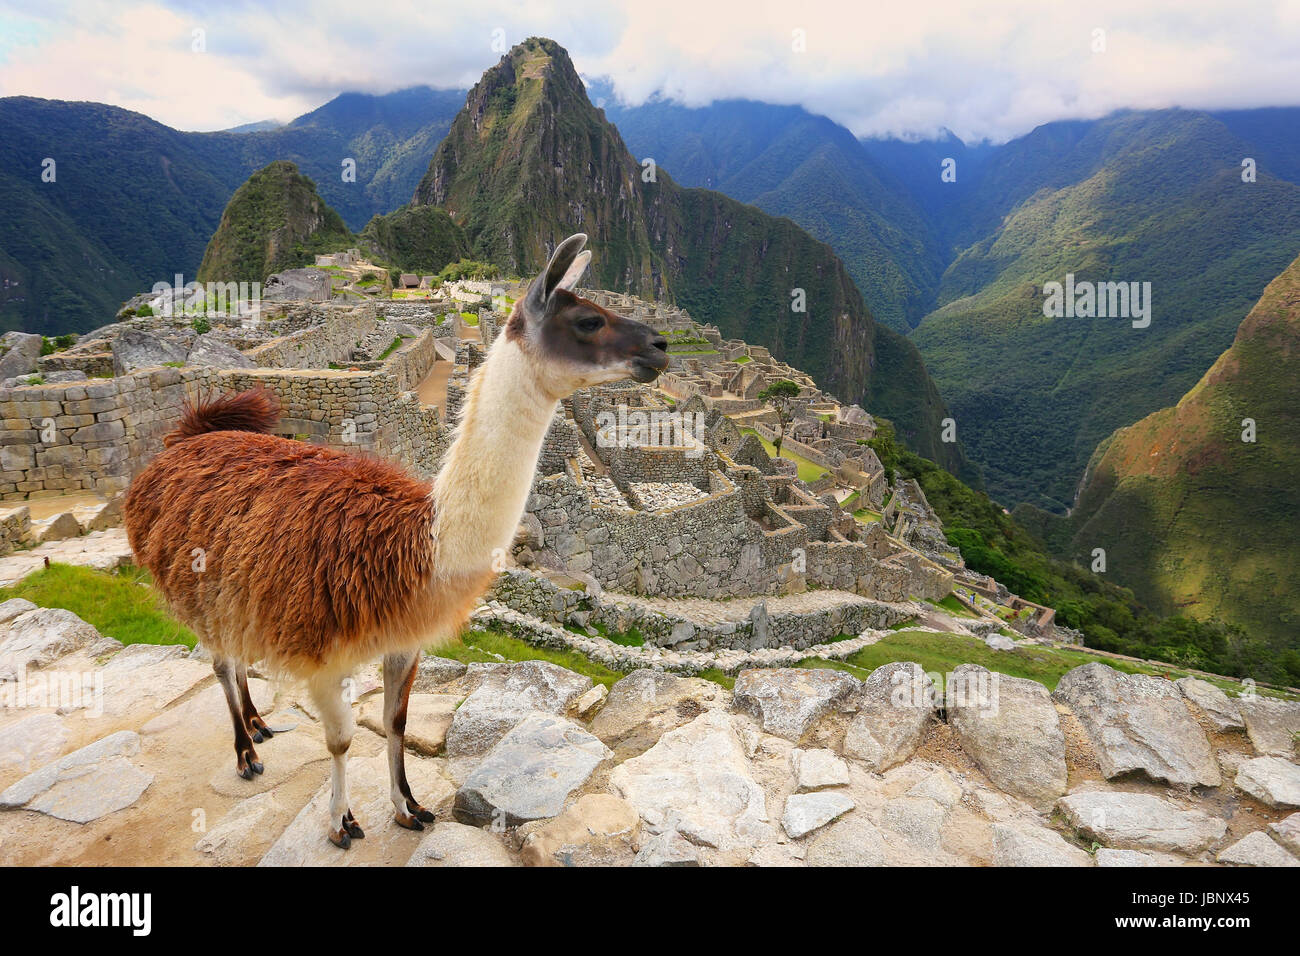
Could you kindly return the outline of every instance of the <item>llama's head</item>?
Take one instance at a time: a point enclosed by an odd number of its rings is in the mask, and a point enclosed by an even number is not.
[[[545,270],[533,280],[525,296],[516,303],[505,330],[506,339],[516,344],[537,367],[538,374],[550,392],[562,398],[581,388],[628,378],[644,383],[652,382],[669,364],[666,339],[644,324],[618,315],[572,292],[587,268],[592,253],[583,250],[587,237],[578,233],[559,244]]]

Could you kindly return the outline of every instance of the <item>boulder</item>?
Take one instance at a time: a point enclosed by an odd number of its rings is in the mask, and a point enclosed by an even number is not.
[[[43,522],[33,523],[33,530],[38,544],[65,540],[79,536],[83,530],[75,515],[69,510],[53,516]]]
[[[1295,759],[1297,754],[1297,736],[1300,732],[1300,701],[1286,701],[1256,696],[1239,698],[1237,703],[1250,740],[1259,754]]]
[[[998,788],[1040,806],[1049,805],[1066,792],[1067,778],[1064,735],[1048,688],[1035,681],[993,673],[978,665],[962,664],[952,672],[947,689],[947,718],[961,745]]]
[[[530,866],[608,866],[628,863],[635,857],[637,838],[641,823],[639,816],[630,804],[611,794],[597,793],[583,796],[559,816],[544,823],[526,825],[521,831],[536,827],[525,835],[520,855],[521,861]]]
[[[1221,774],[1204,731],[1189,711],[1181,691],[1170,681],[1149,676],[1124,674],[1096,661],[1070,670],[1060,679],[1054,697],[1068,705],[1086,730],[1098,756],[1102,774],[1109,780],[1137,770],[1154,780],[1182,786],[1220,786]]]
[[[43,337],[38,334],[10,331],[0,337],[0,348],[3,352],[0,356],[0,379],[7,379],[27,375],[36,371],[43,344]]]
[[[614,790],[635,807],[643,820],[654,830],[676,830],[693,843],[725,850],[771,841],[776,835],[768,820],[765,794],[754,778],[741,743],[729,716],[718,710],[703,713],[684,726],[664,733],[656,744],[640,756],[630,758],[614,769],[609,780]]]
[[[1244,725],[1237,702],[1228,696],[1218,687],[1206,681],[1192,677],[1187,677],[1174,681],[1177,687],[1206,717],[1215,728],[1220,731],[1244,729]]]
[[[412,688],[413,692],[422,693],[432,692],[446,684],[463,676],[467,670],[467,666],[463,663],[451,659],[434,656],[425,656],[419,661],[416,677]]]
[[[1114,847],[1197,854],[1222,839],[1227,829],[1226,822],[1198,810],[1189,810],[1156,796],[1129,792],[1085,791],[1064,797],[1056,804],[1072,827],[1082,835]]]
[[[1001,867],[1059,867],[1092,866],[1094,861],[1087,852],[1069,843],[1056,832],[1041,826],[994,823],[992,828],[993,836],[993,865]]]
[[[855,801],[845,793],[837,791],[819,791],[812,793],[795,793],[787,798],[782,818],[782,827],[791,839],[799,839],[820,828],[853,809],[856,805]]]
[[[1280,821],[1270,824],[1269,830],[1275,840],[1295,854],[1300,855],[1300,812],[1292,814]]]
[[[234,347],[217,333],[210,332],[197,336],[186,359],[187,364],[197,366],[206,366],[223,369],[250,368],[254,367],[254,362]]]
[[[557,816],[572,793],[585,784],[597,767],[613,754],[603,743],[577,725],[561,717],[535,712],[524,717],[493,748],[467,778],[456,794],[455,813],[464,822],[503,822],[507,826]]]
[[[495,835],[489,831],[448,820],[437,822],[426,834],[405,864],[409,867],[502,867],[518,866],[519,862]]]
[[[593,686],[591,679],[545,661],[528,661],[514,664],[471,664],[466,671],[465,680],[475,688],[457,710],[446,737],[446,754],[453,756],[479,754],[488,750],[526,716],[536,713],[563,715],[576,699]]]
[[[1015,641],[1011,638],[1005,635],[998,633],[993,633],[986,636],[984,639],[986,646],[993,650],[1002,651],[1014,650],[1016,646]]]
[[[111,343],[114,375],[119,377],[142,368],[150,368],[175,363],[183,364],[188,356],[188,347],[180,342],[154,334],[124,327]]]
[[[690,678],[648,669],[637,669],[614,684],[603,707],[593,720],[590,729],[609,746],[619,751],[643,752],[656,743],[665,732],[685,725],[707,710],[728,707],[732,699],[727,691],[714,683],[700,678]]]
[[[1240,766],[1235,777],[1235,786],[1271,807],[1286,808],[1300,808],[1300,766],[1279,757],[1264,756],[1247,761]]]
[[[7,631],[0,638],[0,680],[14,680],[28,668],[44,668],[66,654],[85,649],[92,653],[105,653],[122,648],[120,642],[104,637],[92,626],[71,612],[60,608],[38,608],[19,615],[10,624]]]
[[[575,703],[574,707],[577,714],[582,717],[591,717],[608,696],[608,687],[604,684],[596,684],[589,690],[579,697]]]
[[[796,783],[796,790],[800,792],[816,791],[829,787],[843,786],[850,783],[848,765],[829,749],[796,749],[791,752],[790,760]]]
[[[845,756],[860,760],[877,772],[882,772],[908,759],[921,744],[933,714],[935,692],[933,684],[918,664],[911,662],[895,662],[876,668],[850,700],[848,705],[858,710],[846,730],[843,746]]]
[[[129,759],[140,751],[140,737],[136,732],[123,730],[100,739],[51,763],[13,784],[0,795],[0,809],[24,808],[76,823],[87,823],[132,805],[152,783],[154,775],[138,769]]]
[[[1277,867],[1300,867],[1300,859],[1272,839],[1264,831],[1255,831],[1221,851],[1216,858],[1218,862],[1237,865]]]
[[[765,731],[797,743],[809,729],[836,704],[841,702],[861,686],[859,681],[849,674],[829,669],[779,668],[742,670],[732,688],[736,706],[757,718]]]

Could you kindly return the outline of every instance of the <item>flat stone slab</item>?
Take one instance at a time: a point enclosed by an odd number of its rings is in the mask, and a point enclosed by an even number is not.
[[[1284,701],[1257,696],[1252,698],[1242,697],[1237,702],[1250,739],[1258,754],[1296,759],[1300,753],[1296,747],[1296,734],[1300,733],[1300,701]]]
[[[1223,780],[1205,733],[1188,710],[1182,692],[1170,681],[1144,675],[1124,674],[1096,661],[1070,670],[1060,679],[1054,696],[1069,706],[1086,730],[1098,756],[1102,774],[1109,780],[1138,770],[1153,780],[1184,786],[1219,786]]]
[[[306,765],[329,760],[330,755],[320,735],[297,732],[278,733],[272,738],[254,746],[264,767],[263,774],[255,774],[251,780],[245,780],[236,773],[236,762],[232,735],[230,745],[223,750],[228,759],[210,777],[208,783],[214,792],[227,797],[246,797],[274,789],[288,780]],[[267,724],[274,727],[280,722],[272,715],[267,717]]]
[[[1048,688],[1035,681],[996,674],[976,665],[964,664],[956,668],[949,679],[947,691],[947,718],[961,745],[997,787],[1039,806],[1048,805],[1067,791],[1067,773],[1064,735]]]
[[[405,744],[408,749],[426,756],[435,756],[441,753],[461,698],[453,694],[413,693],[408,697],[407,720],[405,731]],[[363,702],[359,724],[385,737],[383,725],[383,696],[376,693]]]
[[[994,823],[992,827],[993,839],[993,862],[995,866],[1066,867],[1091,866],[1095,862],[1087,852],[1071,844],[1054,831],[1042,826],[1018,825]]]
[[[520,866],[519,860],[490,831],[448,820],[435,823],[406,862],[406,867],[505,867]]]
[[[1235,777],[1235,786],[1269,806],[1283,808],[1300,808],[1300,766],[1282,758],[1267,756],[1248,760],[1240,766]]]
[[[1275,867],[1300,867],[1300,859],[1272,839],[1263,831],[1255,831],[1221,851],[1216,858],[1218,862],[1237,865]]]
[[[1072,827],[1082,835],[1113,847],[1197,854],[1223,838],[1228,824],[1199,810],[1189,810],[1153,795],[1123,792],[1086,791],[1064,797],[1056,804]]]
[[[1206,681],[1192,677],[1185,677],[1174,682],[1186,698],[1198,707],[1214,727],[1220,731],[1245,729],[1237,701],[1229,697],[1218,687]]]
[[[224,817],[206,832],[195,844],[195,849],[217,865],[226,866],[245,865],[249,862],[250,848],[265,836],[266,819],[274,817],[282,808],[274,791],[265,791],[241,801],[229,810]]]
[[[861,685],[852,675],[828,669],[781,668],[760,668],[741,671],[733,687],[735,704],[758,719],[765,731],[797,743],[817,720],[829,712],[833,705],[844,700]]]
[[[934,712],[934,685],[920,666],[913,662],[894,662],[877,667],[847,702],[858,710],[847,728],[843,744],[844,755],[861,761],[877,772],[882,772],[907,760],[922,743]]]
[[[837,791],[820,791],[811,793],[795,793],[787,798],[782,818],[782,827],[791,839],[799,839],[826,825],[856,807],[855,801],[845,793]]]
[[[140,736],[132,731],[119,731],[65,756],[17,782],[0,794],[0,809],[24,808],[76,823],[86,823],[132,805],[152,783],[154,775],[138,769],[127,759],[139,753]]]
[[[19,552],[0,558],[0,586],[9,586],[44,566],[45,560],[102,570],[110,570],[131,562],[133,555],[124,529],[119,527],[98,531],[61,541],[46,543],[30,550]]]
[[[55,759],[62,751],[68,740],[68,734],[62,717],[52,713],[37,713],[24,715],[0,727],[0,774],[12,772],[26,773]]]
[[[507,826],[556,816],[561,813],[568,798],[587,781],[599,765],[612,756],[612,752],[598,739],[565,718],[534,712],[525,717],[499,741],[467,778],[456,794],[455,809],[458,817],[484,822],[499,822]]]
[[[420,843],[420,834],[400,827],[395,823],[386,755],[380,754],[373,757],[348,759],[348,778],[350,808],[367,835],[363,840],[353,840],[350,850],[342,850],[329,842],[327,834],[331,785],[328,779],[263,856],[257,866],[311,866],[404,865]],[[441,773],[438,761],[408,755],[404,765],[414,794],[424,806],[433,809],[451,799],[454,789]]]
[[[1169,855],[1129,849],[1119,849],[1102,847],[1097,849],[1095,856],[1096,866],[1114,868],[1127,867],[1163,867],[1183,865],[1184,861],[1177,857]]]
[[[774,829],[768,821],[765,793],[753,777],[743,746],[728,715],[720,711],[708,711],[682,727],[665,733],[654,747],[639,756],[629,759],[614,769],[610,778],[613,789],[634,806],[650,828],[676,830],[690,842],[725,850],[756,845],[776,838]]]
[[[824,749],[796,749],[791,752],[791,765],[796,781],[796,789],[801,792],[815,791],[830,787],[844,786],[849,784],[850,778],[847,764],[832,751]]]
[[[229,710],[224,693],[220,685],[214,682],[211,686],[205,687],[183,702],[169,707],[161,713],[154,716],[141,726],[140,732],[146,736],[199,726],[230,726]],[[274,691],[270,682],[260,678],[250,677],[248,683],[251,699],[261,715],[267,714],[274,701]],[[231,755],[233,768],[233,734]]]

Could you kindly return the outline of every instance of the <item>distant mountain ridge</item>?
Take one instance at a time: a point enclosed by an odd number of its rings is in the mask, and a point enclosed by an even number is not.
[[[911,447],[955,470],[964,470],[959,447],[940,441],[944,405],[913,346],[874,319],[836,254],[787,219],[777,218],[713,191],[681,188],[661,166],[650,170],[627,150],[617,129],[592,105],[567,53],[555,41],[533,38],[515,47],[474,86],[414,193],[411,208],[440,207],[463,229],[474,257],[491,261],[516,274],[529,274],[544,265],[555,242],[572,232],[588,232],[594,250],[593,284],[677,302],[700,321],[717,323],[724,333],[767,345],[778,357],[807,371],[846,401],[857,402],[894,421]]]
[[[1295,631],[1300,619],[1295,586],[1300,574],[1300,421],[1295,414],[1296,383],[1300,380],[1300,261],[1298,257],[1271,283],[1240,325],[1232,344],[1178,402],[1117,431],[1100,444],[1088,468],[1077,505],[1065,525],[1069,556],[1090,560],[1093,547],[1107,550],[1107,575],[1137,591],[1159,613],[1182,612],[1200,618],[1220,617],[1300,657]]]
[[[321,196],[357,232],[374,216],[407,201],[465,94],[419,87],[382,96],[346,94],[285,126],[250,132],[191,133],[174,130],[137,113],[95,103],[72,103],[25,97],[0,98],[0,255],[0,327],[53,334],[101,326],[128,297],[178,273],[192,279],[232,194],[252,173],[279,159],[290,161],[315,182]],[[55,159],[54,182],[41,181],[45,158]],[[356,181],[344,181],[344,159],[355,159]]]

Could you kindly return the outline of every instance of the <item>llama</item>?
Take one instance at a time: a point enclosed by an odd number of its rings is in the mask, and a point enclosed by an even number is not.
[[[566,238],[520,300],[471,381],[456,435],[432,484],[415,480],[390,463],[272,436],[279,412],[266,393],[256,390],[191,404],[159,455],[134,480],[125,503],[125,520],[131,547],[177,615],[211,651],[233,722],[237,774],[249,780],[264,769],[254,745],[274,735],[248,695],[247,667],[252,661],[303,680],[320,717],[332,759],[329,840],[344,849],[365,834],[349,809],[345,760],[355,726],[342,683],[361,662],[382,656],[383,712],[396,823],[419,831],[435,817],[413,797],[403,766],[407,704],[421,649],[454,639],[494,575],[494,559],[510,547],[527,500],[541,447],[558,401],[583,387],[629,378],[648,384],[668,365],[667,342],[646,325],[614,314],[572,292],[591,259],[583,233]]]

